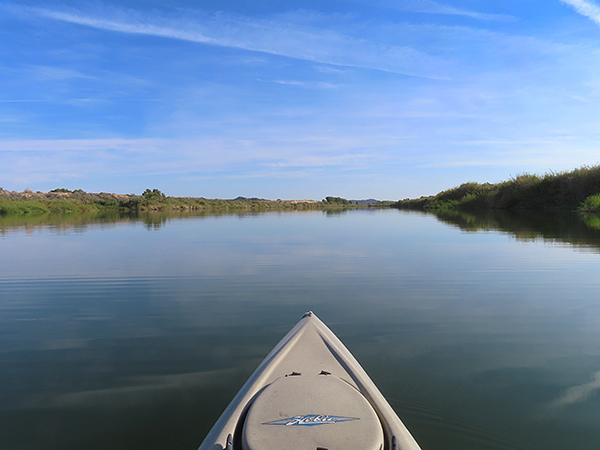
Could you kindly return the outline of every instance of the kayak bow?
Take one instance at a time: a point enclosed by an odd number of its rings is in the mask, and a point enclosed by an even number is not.
[[[419,446],[367,374],[338,338],[312,312],[308,312],[265,358],[243,386],[207,435],[198,450],[420,450]]]

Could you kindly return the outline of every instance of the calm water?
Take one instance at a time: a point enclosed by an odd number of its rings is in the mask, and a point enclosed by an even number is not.
[[[390,210],[367,210],[335,214],[319,212],[224,216],[122,216],[18,219],[0,218],[0,449],[30,449],[196,449],[216,419],[258,363],[306,310],[313,310],[336,333],[360,361],[425,450],[539,450],[597,449],[600,438],[600,222],[595,217],[547,216],[436,216]]]

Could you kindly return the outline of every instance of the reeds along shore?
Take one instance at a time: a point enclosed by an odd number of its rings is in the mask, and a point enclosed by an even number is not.
[[[587,166],[569,172],[549,173],[541,176],[526,174],[520,175],[510,180],[496,184],[469,182],[448,190],[439,193],[433,196],[401,200],[391,206],[402,209],[434,210],[439,209],[458,209],[462,210],[485,209],[562,210],[590,212],[600,212],[600,166],[587,167]]]
[[[22,192],[7,191],[0,188],[0,215],[24,214],[69,213],[83,213],[107,211],[241,211],[297,210],[355,208],[373,205],[361,205],[348,201],[344,203],[339,202],[304,200],[279,200],[243,199],[226,200],[218,199],[208,199],[201,197],[171,197],[167,196],[157,189],[148,189],[141,195],[131,194],[127,195],[108,193],[89,193],[79,190],[56,189],[47,193],[26,191]]]

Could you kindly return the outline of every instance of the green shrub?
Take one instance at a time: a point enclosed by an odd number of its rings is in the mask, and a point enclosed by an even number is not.
[[[581,211],[587,211],[592,212],[590,211],[600,212],[600,194],[596,194],[588,197],[582,202],[578,209]]]
[[[158,189],[146,189],[142,194],[143,198],[147,200],[158,201],[162,201],[166,199],[166,195],[163,193]]]
[[[582,214],[582,217],[586,225],[590,228],[596,230],[600,230],[600,215],[596,214]]]
[[[352,203],[348,200],[344,198],[339,197],[327,196],[324,200],[324,202],[329,204],[344,205]]]

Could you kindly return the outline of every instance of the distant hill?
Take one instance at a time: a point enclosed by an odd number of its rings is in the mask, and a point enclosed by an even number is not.
[[[261,198],[253,197],[249,198],[247,197],[239,196],[232,200],[235,201],[262,201],[260,202],[272,201],[270,200]]]
[[[274,201],[268,199],[253,197],[247,197],[239,196],[232,200],[235,201],[258,201],[263,202]],[[362,204],[366,205],[379,203],[380,201],[376,199],[370,198],[371,199],[353,200],[348,200],[346,201],[355,204]],[[334,199],[341,200],[336,203],[342,203],[346,200],[338,197],[327,197],[330,199]],[[307,200],[302,200],[305,201]]]
[[[350,202],[357,204],[373,204],[378,203],[381,201],[374,199],[370,198],[372,199],[354,200],[350,200]]]

